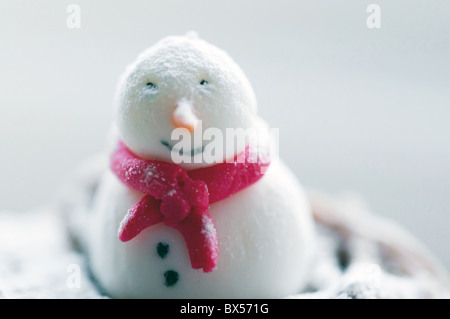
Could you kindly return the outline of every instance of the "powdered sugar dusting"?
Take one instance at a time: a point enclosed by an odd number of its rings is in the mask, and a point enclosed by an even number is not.
[[[171,190],[166,194],[171,197],[175,195],[176,194],[176,190],[174,189]]]
[[[206,214],[204,216],[203,214],[202,221],[203,227],[201,231],[201,235],[202,233],[208,240],[212,241],[216,239],[217,237],[217,233],[213,222],[211,218]]]
[[[125,215],[120,223],[118,231],[118,235],[119,235],[123,232],[125,227],[128,223],[131,217],[130,210],[132,209],[129,209]]]

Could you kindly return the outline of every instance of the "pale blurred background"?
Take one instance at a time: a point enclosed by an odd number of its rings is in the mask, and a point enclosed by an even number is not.
[[[280,154],[305,186],[335,194],[350,190],[361,195],[373,211],[397,221],[421,240],[450,268],[450,2],[445,0],[369,1],[354,0],[340,1],[237,1],[190,0],[136,1],[35,1],[1,0],[0,8],[0,210],[24,211],[51,203],[62,184],[80,163],[103,149],[111,118],[111,103],[118,76],[137,54],[164,36],[195,30],[205,39],[226,50],[244,69],[255,89],[261,114],[274,127],[280,128]],[[66,7],[73,2],[81,7],[81,29],[68,29]],[[368,29],[366,7],[373,2],[381,7],[381,29]]]

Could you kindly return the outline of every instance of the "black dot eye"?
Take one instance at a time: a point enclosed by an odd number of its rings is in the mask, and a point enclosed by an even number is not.
[[[200,85],[204,85],[208,84],[208,81],[204,80],[201,80],[200,83]]]
[[[156,85],[154,83],[150,82],[149,81],[146,85],[146,87],[151,89],[156,87]]]

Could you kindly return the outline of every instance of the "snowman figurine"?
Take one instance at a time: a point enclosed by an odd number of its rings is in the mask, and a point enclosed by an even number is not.
[[[268,160],[259,150],[265,139],[270,139],[266,125],[257,115],[256,100],[251,85],[240,68],[225,52],[202,40],[194,32],[183,36],[166,37],[144,52],[128,67],[120,80],[115,98],[113,133],[110,142],[110,162],[101,179],[87,227],[87,253],[92,272],[100,287],[109,295],[116,298],[279,298],[300,292],[306,283],[313,253],[314,227],[308,202],[302,189],[291,172],[278,160]],[[205,133],[209,128],[225,134],[231,129],[254,129],[261,133],[256,146],[248,141],[220,150]],[[214,161],[207,160],[206,153],[214,155]],[[192,136],[200,136],[200,142],[196,144]],[[183,132],[174,139],[174,132]],[[217,149],[211,151],[213,143]]]

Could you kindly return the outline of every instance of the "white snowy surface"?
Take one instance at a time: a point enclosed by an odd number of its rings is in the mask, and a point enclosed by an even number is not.
[[[64,233],[65,229],[58,218],[54,209],[42,209],[40,210],[26,213],[0,212],[0,298],[36,298],[40,299],[49,298],[100,298],[101,296],[95,288],[89,277],[85,261],[81,255],[70,248],[66,237]]]
[[[315,265],[311,271],[309,290],[286,298],[449,298],[448,275],[421,244],[399,227],[366,211],[356,199],[340,198],[330,198],[324,195],[310,194],[318,226],[318,247]],[[82,254],[75,252],[69,244],[66,228],[57,209],[51,207],[26,213],[0,212],[0,298],[108,298],[99,292],[90,277],[86,261]]]

